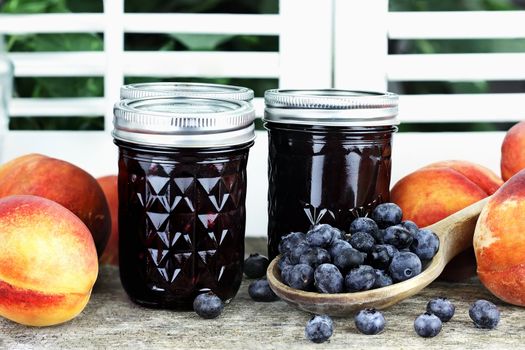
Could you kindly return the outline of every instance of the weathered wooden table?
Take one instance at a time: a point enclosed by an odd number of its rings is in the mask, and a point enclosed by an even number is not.
[[[25,327],[0,318],[0,349],[65,348],[79,348],[115,349],[119,348],[180,349],[219,349],[314,348],[355,349],[368,348],[439,349],[446,347],[455,347],[463,349],[512,348],[516,349],[525,347],[525,309],[504,304],[491,295],[476,279],[461,284],[433,283],[419,294],[384,311],[387,324],[384,333],[374,336],[366,336],[358,333],[351,318],[336,318],[334,334],[329,341],[320,345],[311,343],[304,338],[304,327],[310,316],[281,301],[270,303],[255,303],[249,297],[247,291],[249,281],[244,281],[237,296],[225,309],[219,318],[212,320],[200,319],[195,313],[152,310],[137,306],[130,302],[120,284],[117,268],[103,265],[91,299],[85,310],[75,319],[65,324],[53,327],[39,328]],[[428,300],[436,296],[447,296],[456,304],[456,314],[450,322],[444,324],[442,332],[436,338],[426,339],[418,337],[413,330],[413,322],[416,316],[424,312]],[[468,317],[469,304],[480,298],[491,300],[499,306],[502,313],[501,322],[495,330],[488,331],[475,328]],[[247,251],[263,251],[261,248]]]

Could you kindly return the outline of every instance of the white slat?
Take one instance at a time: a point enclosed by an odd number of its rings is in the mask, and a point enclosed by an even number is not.
[[[393,81],[445,81],[449,80],[462,81],[501,80],[525,80],[525,53],[484,53],[482,54],[421,54],[389,55],[387,62],[388,80]]]
[[[335,50],[334,58],[335,64],[334,86],[338,88],[360,90],[385,91],[387,86],[385,69],[388,50],[387,29],[388,0],[363,1],[335,0],[334,20]]]
[[[51,33],[69,33],[102,32],[104,29],[103,14],[89,13],[53,13],[49,14],[0,14],[0,33],[11,34]]]
[[[279,15],[225,14],[195,14],[177,13],[149,14],[129,13],[124,16],[124,31],[132,33],[179,33],[202,34],[222,34],[245,35],[279,35],[280,31],[280,21]]]
[[[180,77],[227,77],[250,78],[279,78],[279,54],[275,52],[200,52],[193,51],[175,52],[138,52],[134,51],[124,53],[123,67],[125,75],[130,76]]]
[[[404,95],[400,96],[400,110],[399,117],[402,122],[493,122],[516,122],[525,119],[525,110],[524,105],[525,97],[525,93],[501,93],[499,94],[462,94],[440,95]]]
[[[301,0],[280,0],[279,5],[281,24],[281,31],[279,47],[280,51],[280,57],[278,74],[279,78],[279,87],[284,88],[328,88],[332,86],[332,16],[332,1],[318,0],[305,1]]]
[[[275,52],[194,52],[190,51],[180,52],[141,52],[133,51],[123,53],[121,62],[117,58],[111,57],[114,62],[122,66],[123,73],[128,76],[184,77],[228,77],[251,78],[279,78],[279,54]],[[51,53],[15,53],[9,54],[15,65],[16,75],[22,77],[45,76],[51,77],[64,76],[76,77],[81,76],[103,76],[106,72],[106,54],[102,52],[53,52]]]
[[[11,117],[24,116],[39,116],[58,117],[81,116],[103,116],[105,112],[105,98],[13,98],[9,106],[9,113]]]
[[[396,134],[394,138],[392,178],[392,185],[406,174],[432,162],[449,159],[461,159],[475,162],[488,167],[499,174],[500,147],[505,133],[499,132],[482,132],[478,133],[408,133]],[[3,154],[6,161],[27,153],[37,152],[69,161],[83,168],[96,177],[117,173],[117,148],[112,142],[111,136],[104,132],[79,132],[11,131],[6,135]],[[248,165],[247,226],[247,236],[266,236],[267,218],[267,137],[264,131],[258,131],[255,145],[250,152]]]
[[[525,11],[483,11],[439,12],[393,12],[389,13],[388,18],[389,37],[392,39],[500,39],[525,38]]]

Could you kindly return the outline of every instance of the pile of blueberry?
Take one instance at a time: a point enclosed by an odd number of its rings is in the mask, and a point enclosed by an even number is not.
[[[419,229],[417,225],[411,221],[402,221],[402,210],[395,203],[384,203],[377,206],[368,217],[358,217],[350,225],[348,235],[327,224],[318,224],[306,233],[294,232],[283,237],[279,245],[281,280],[290,287],[297,289],[324,293],[357,292],[386,286],[412,278],[421,272],[422,265],[434,257],[439,248],[439,237],[429,229]]]

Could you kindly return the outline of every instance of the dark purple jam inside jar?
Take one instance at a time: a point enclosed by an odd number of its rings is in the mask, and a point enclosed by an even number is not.
[[[273,258],[278,254],[278,245],[282,236],[294,231],[307,232],[314,224],[327,223],[345,232],[355,217],[366,215],[378,204],[389,200],[391,165],[392,134],[396,131],[397,95],[389,94],[336,90],[271,90],[266,93],[265,126],[269,132],[268,255]]]
[[[115,108],[115,142],[119,147],[119,260],[121,283],[132,301],[144,306],[171,309],[190,309],[196,295],[211,290],[226,302],[234,297],[241,283],[244,253],[246,179],[246,168],[249,149],[253,143],[254,133],[253,125],[254,111],[248,103],[240,101],[181,97],[165,97],[121,101]]]

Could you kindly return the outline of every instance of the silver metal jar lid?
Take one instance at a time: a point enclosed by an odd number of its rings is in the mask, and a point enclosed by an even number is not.
[[[254,124],[255,112],[252,105],[244,101],[189,97],[149,97],[149,98],[121,100],[114,105],[113,136],[117,140],[148,146],[193,148],[210,147],[223,147],[243,144],[253,141],[255,137]]]
[[[268,122],[307,125],[332,126],[391,126],[400,124],[396,118],[398,111],[398,98],[396,94],[387,92],[383,93],[375,92],[330,89],[311,90],[272,89],[265,92],[265,111],[264,120]]]
[[[120,90],[120,95],[121,99],[132,99],[148,97],[165,96],[188,96],[212,98],[240,100],[250,102],[254,96],[254,92],[250,88],[227,85],[197,83],[175,82],[154,82],[152,83],[144,83],[130,84],[122,86]]]

